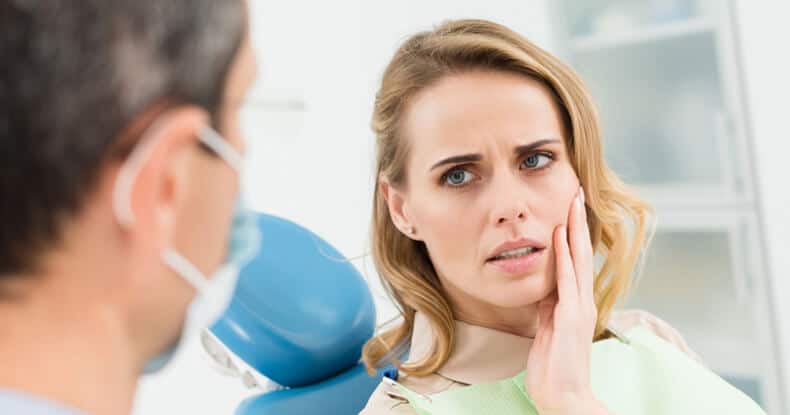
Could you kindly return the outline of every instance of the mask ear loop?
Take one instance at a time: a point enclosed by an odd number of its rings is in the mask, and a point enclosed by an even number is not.
[[[135,182],[146,161],[154,150],[158,140],[156,132],[160,130],[169,116],[168,114],[160,115],[157,120],[144,130],[142,137],[120,169],[118,174],[113,192],[113,209],[117,220],[122,227],[129,227],[135,222],[135,216],[132,206],[132,194]],[[200,292],[204,291],[208,283],[203,273],[192,264],[171,248],[162,253],[163,261],[172,269],[181,270],[180,274]],[[201,140],[213,149],[216,146],[222,148],[222,144],[234,150],[228,143],[224,143],[217,145],[215,138],[206,140],[201,136],[205,135],[202,130],[199,136]],[[227,148],[223,148],[223,152],[233,156]],[[211,129],[206,127],[203,131]]]
[[[142,137],[134,147],[119,171],[113,192],[113,209],[117,220],[122,226],[127,227],[133,223],[135,218],[131,202],[131,198],[134,182],[143,166],[143,161],[147,159],[153,150],[156,133],[170,116],[168,107],[172,108],[175,103],[164,101],[154,105],[150,110],[145,112],[141,115],[143,124],[148,119],[155,118],[153,122],[143,129],[140,135]],[[206,126],[197,132],[199,140],[217,154],[237,171],[241,172],[242,157],[238,151],[233,147],[220,135],[210,127]],[[122,133],[121,137],[127,136],[128,132]],[[135,130],[133,123],[131,132]]]
[[[197,134],[202,143],[208,147],[217,154],[233,168],[236,172],[240,174],[242,170],[243,158],[239,152],[218,133],[213,128],[206,126]]]
[[[195,288],[199,294],[207,291],[209,283],[207,278],[197,267],[176,251],[172,249],[167,249],[161,254],[161,258],[168,267],[190,283]]]
[[[120,169],[115,184],[113,191],[113,208],[116,218],[121,226],[128,227],[134,223],[135,217],[131,201],[134,184],[144,164],[155,148],[156,141],[154,132],[161,128],[163,122],[166,115],[160,117],[152,124],[143,131],[142,137]]]

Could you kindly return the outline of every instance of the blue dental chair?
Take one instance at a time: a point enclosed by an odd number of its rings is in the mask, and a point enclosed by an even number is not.
[[[333,247],[313,233],[287,220],[259,213],[258,223],[263,235],[262,251],[242,271],[234,297],[227,311],[210,329],[216,338],[248,365],[286,389],[268,392],[246,399],[236,410],[235,415],[263,415],[358,414],[381,379],[383,370],[370,377],[360,362],[362,345],[373,335],[375,320],[375,307],[367,284],[355,268]]]

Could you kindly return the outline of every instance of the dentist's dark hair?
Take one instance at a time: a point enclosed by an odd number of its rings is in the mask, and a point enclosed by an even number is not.
[[[243,0],[0,0],[0,174],[0,282],[15,274],[35,272],[41,256],[58,243],[64,223],[81,211],[82,205],[96,187],[101,166],[108,158],[120,133],[156,103],[165,100],[194,104],[207,109],[216,121],[220,109],[227,74],[246,31],[246,6]]]

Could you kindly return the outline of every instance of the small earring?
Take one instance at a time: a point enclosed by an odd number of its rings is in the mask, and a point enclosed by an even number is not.
[[[405,233],[409,235],[414,235],[416,232],[414,227],[408,227],[404,230],[404,234]]]

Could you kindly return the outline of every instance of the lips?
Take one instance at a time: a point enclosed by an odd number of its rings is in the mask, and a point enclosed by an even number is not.
[[[486,265],[492,267],[502,273],[511,277],[521,277],[526,275],[530,275],[539,270],[545,261],[546,246],[540,242],[525,238],[506,242],[494,249],[489,257],[486,261]]]
[[[545,249],[545,245],[537,241],[526,238],[519,238],[521,239],[505,242],[494,249],[486,261],[488,262],[512,259],[528,256]]]

